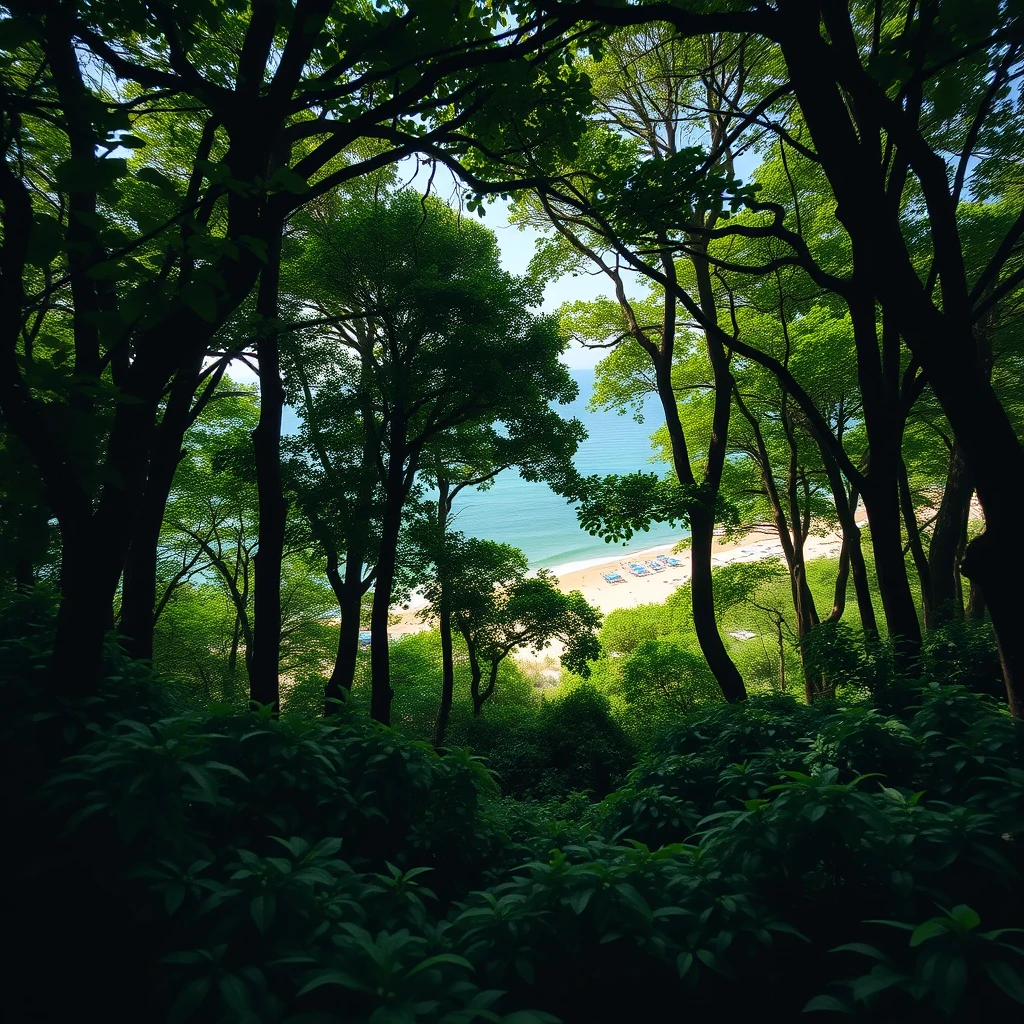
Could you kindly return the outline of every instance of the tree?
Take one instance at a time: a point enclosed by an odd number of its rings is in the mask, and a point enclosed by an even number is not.
[[[803,139],[780,124],[780,136],[819,162],[837,200],[837,216],[852,244],[851,310],[863,330],[858,352],[863,387],[882,358],[890,368],[897,364],[900,338],[911,352],[913,369],[929,382],[962,447],[986,516],[986,532],[969,544],[961,570],[983,590],[999,643],[1009,704],[1015,717],[1023,714],[1024,640],[1018,628],[1024,602],[1016,582],[1024,556],[1014,554],[1009,572],[1006,552],[1012,551],[1018,511],[1024,501],[1024,448],[987,376],[973,327],[1020,280],[1021,271],[1007,269],[1024,227],[1020,203],[1006,230],[991,238],[979,273],[969,275],[957,219],[964,193],[1005,195],[1005,169],[1018,150],[1022,118],[1012,87],[1024,60],[1019,40],[1019,16],[1014,9],[994,4],[982,12],[957,5],[840,4],[827,0],[809,5],[792,0],[769,8],[756,4],[726,12],[700,13],[664,5],[618,8],[576,7],[578,14],[618,26],[668,22],[685,38],[725,29],[775,41],[785,62],[785,77],[773,94],[797,99]],[[923,274],[907,237],[908,191],[923,215],[915,224],[929,251]],[[891,495],[883,506],[888,535],[900,512]],[[872,439],[873,457],[886,457],[892,434]],[[788,259],[810,266],[797,238]],[[881,355],[875,333],[877,303],[884,323]],[[779,211],[769,211],[768,231],[781,235]],[[910,611],[900,617],[911,628]]]
[[[466,644],[471,673],[471,690],[474,716],[479,716],[486,701],[494,693],[500,663],[516,649],[527,647],[539,652],[555,640],[563,644],[562,666],[585,677],[589,674],[588,662],[598,657],[601,649],[596,635],[603,616],[576,591],[564,595],[558,588],[556,578],[543,568],[534,576],[528,576],[526,555],[509,545],[448,533],[444,567],[453,619]],[[423,589],[429,603],[427,614],[438,615],[442,598],[440,574]],[[488,666],[486,683],[483,666]],[[435,742],[444,742],[443,733]]]
[[[534,316],[529,309],[540,301],[535,287],[502,271],[494,235],[473,221],[462,221],[445,204],[406,192],[340,205],[308,223],[303,259],[320,274],[319,287],[306,298],[333,350],[317,367],[310,389],[343,391],[360,411],[367,452],[381,489],[380,542],[374,557],[374,594],[371,628],[372,716],[387,723],[392,693],[388,676],[387,625],[397,567],[398,542],[406,503],[432,444],[454,445],[460,430],[500,423],[509,453],[519,447],[522,458],[545,430],[554,438],[549,402],[569,402],[577,387],[558,358],[564,343],[554,318]]]
[[[545,405],[532,408],[524,406],[516,420],[498,430],[496,424],[473,423],[449,432],[429,448],[421,473],[437,489],[436,518],[423,532],[426,551],[436,567],[438,583],[437,621],[441,642],[442,664],[442,692],[435,729],[435,746],[442,745],[452,704],[454,677],[447,533],[454,500],[468,488],[487,489],[500,473],[514,468],[528,481],[544,480],[558,489],[572,471],[572,457],[586,433],[577,419],[566,421]]]
[[[9,5],[2,75],[4,160],[0,172],[0,293],[7,313],[0,338],[0,408],[6,425],[28,452],[62,536],[62,597],[50,677],[56,691],[90,695],[98,684],[101,645],[147,487],[151,511],[163,502],[199,375],[215,332],[238,310],[264,272],[269,310],[273,255],[284,224],[296,210],[337,188],[430,145],[458,141],[463,130],[494,135],[486,100],[498,89],[518,103],[526,138],[548,134],[551,120],[583,94],[582,82],[564,59],[563,19],[528,14],[507,30],[502,5],[474,8],[475,17],[452,18],[428,4],[410,10],[309,0],[283,6],[261,0],[237,8],[212,0],[176,9],[136,0],[115,8],[105,4]],[[269,408],[260,443],[267,511],[281,504],[271,469],[274,413]],[[57,301],[70,312],[45,348],[33,345],[38,311]],[[262,335],[267,395],[277,392],[273,330]],[[72,436],[62,426],[64,397],[84,429]],[[154,137],[177,132],[176,145],[145,154]],[[150,198],[148,204],[122,204],[125,187]],[[275,583],[269,582],[267,614],[272,621]],[[264,675],[274,676],[272,638]],[[147,623],[151,607],[129,617]],[[273,514],[273,533],[280,535],[280,514]]]

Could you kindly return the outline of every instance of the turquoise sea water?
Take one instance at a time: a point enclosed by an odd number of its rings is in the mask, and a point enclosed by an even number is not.
[[[573,508],[545,484],[526,482],[514,471],[505,471],[487,491],[466,491],[455,500],[453,527],[469,535],[511,544],[524,550],[532,568],[552,568],[617,556],[624,550],[636,551],[675,540],[686,534],[684,529],[658,525],[634,537],[628,545],[612,545],[587,534],[579,525]],[[663,423],[663,416],[657,399],[652,395],[644,405],[644,422],[639,424],[629,415],[590,412],[585,408],[593,390],[594,370],[577,368],[569,371],[579,385],[579,398],[569,405],[556,407],[561,416],[579,418],[590,434],[577,453],[575,464],[582,474],[622,474],[640,470],[664,473],[666,466],[649,462],[652,451],[649,435]],[[297,429],[295,411],[287,409],[283,426],[285,433]]]
[[[457,501],[455,527],[466,534],[512,544],[524,550],[532,567],[559,567],[582,561],[614,557],[626,547],[636,550],[677,539],[686,532],[659,524],[633,538],[628,546],[610,545],[580,529],[573,507],[543,484],[526,482],[514,471],[505,471],[490,490],[470,492]],[[593,388],[594,370],[576,368],[570,371],[580,388],[579,398],[571,405],[555,407],[561,416],[579,418],[590,434],[577,453],[575,464],[582,474],[621,474],[639,470],[663,473],[667,467],[647,461],[652,454],[650,435],[664,420],[657,398],[652,395],[644,405],[644,423],[638,424],[628,415],[588,412],[586,406]]]

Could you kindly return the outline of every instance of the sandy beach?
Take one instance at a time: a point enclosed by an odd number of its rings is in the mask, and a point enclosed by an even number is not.
[[[664,602],[671,593],[690,578],[690,552],[686,551],[676,554],[681,565],[640,577],[630,572],[627,567],[630,562],[646,562],[657,555],[670,554],[674,544],[668,543],[652,547],[637,545],[627,548],[609,548],[609,558],[555,569],[562,592],[579,590],[588,601],[606,614],[617,609]],[[718,566],[740,562],[751,562],[770,557],[782,557],[781,545],[773,528],[765,527],[746,534],[737,539],[716,541],[712,564]],[[414,599],[407,608],[397,608],[389,633],[392,639],[431,627],[418,614],[424,603]],[[838,557],[842,540],[840,534],[834,532],[822,537],[811,535],[805,545],[805,556],[808,560],[820,557]],[[555,644],[540,654],[540,660],[557,657],[560,653]],[[609,582],[603,575],[617,571],[623,581]],[[519,657],[538,658],[531,652],[521,652]]]

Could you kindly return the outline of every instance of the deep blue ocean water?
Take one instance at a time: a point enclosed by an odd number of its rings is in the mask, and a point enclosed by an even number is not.
[[[611,545],[582,531],[572,507],[545,484],[526,482],[512,469],[501,474],[487,491],[466,491],[455,500],[453,527],[469,535],[512,544],[524,550],[532,568],[558,567],[615,556],[624,549],[637,550],[672,541],[684,535],[684,529],[658,525],[634,537],[628,545]],[[644,422],[639,424],[630,416],[606,412],[594,413],[585,409],[593,388],[594,370],[577,368],[569,370],[579,386],[579,398],[569,405],[555,407],[561,416],[579,418],[589,432],[574,461],[582,474],[622,474],[640,470],[663,473],[667,466],[648,462],[653,452],[649,437],[664,421],[656,396],[650,396],[644,406]],[[284,431],[294,430],[297,422],[291,409],[285,411]]]

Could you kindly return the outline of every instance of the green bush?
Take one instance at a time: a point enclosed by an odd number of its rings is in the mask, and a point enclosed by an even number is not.
[[[109,653],[109,677],[99,698],[50,710],[42,678],[49,623],[43,605],[0,613],[0,690],[8,710],[0,731],[16,788],[10,841],[4,845],[9,932],[19,939],[8,959],[14,1019],[101,1018],[212,1022],[530,1022],[630,1019],[676,1004],[692,1014],[789,1022],[806,1010],[876,1021],[1010,1020],[1024,1002],[1024,951],[1017,931],[1024,916],[1024,736],[1001,705],[961,686],[929,685],[899,717],[869,704],[805,706],[782,696],[702,709],[658,733],[639,760],[601,693],[586,684],[569,688],[518,718],[510,711],[473,722],[474,738],[490,744],[490,764],[518,770],[523,799],[501,797],[489,764],[464,747],[445,754],[368,723],[355,701],[333,722],[243,714],[172,714],[166,684]],[[52,764],[55,720],[68,757]],[[18,634],[17,619],[28,610],[37,623]]]

